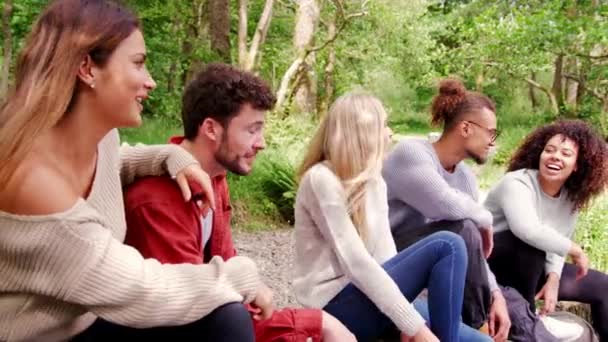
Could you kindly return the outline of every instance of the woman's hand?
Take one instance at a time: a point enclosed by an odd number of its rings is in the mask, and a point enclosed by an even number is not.
[[[261,284],[259,289],[258,289],[256,297],[252,303],[249,303],[254,310],[253,319],[258,320],[265,320],[271,317],[274,311],[273,297],[273,293],[271,289],[264,284]]]
[[[541,315],[545,315],[554,311],[557,303],[558,298],[559,282],[559,278],[557,274],[551,272],[548,276],[545,284],[535,297],[535,300],[544,299],[544,304],[540,311]]]
[[[573,242],[569,254],[571,257],[573,263],[578,267],[576,275],[576,280],[579,280],[587,275],[589,267],[589,260],[587,256],[579,245]]]
[[[409,337],[404,334],[401,335],[401,342],[440,342],[439,340],[431,331],[427,326],[423,326],[423,328],[417,333],[413,336]]]
[[[211,180],[208,174],[201,168],[199,164],[192,164],[185,167],[178,172],[174,180],[178,183],[185,201],[189,201],[192,196],[192,192],[189,183],[191,181],[200,185],[203,191],[207,203],[203,203],[201,200],[196,203],[200,207],[208,206],[215,210],[215,197],[213,191]]]
[[[490,256],[492,252],[494,247],[493,234],[493,227],[491,226],[488,226],[480,228],[480,233],[482,240],[482,242],[483,252],[486,259]]]

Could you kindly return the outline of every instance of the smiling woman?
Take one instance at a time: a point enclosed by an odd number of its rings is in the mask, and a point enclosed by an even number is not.
[[[126,231],[122,192],[122,187],[137,177],[168,173],[178,181],[186,201],[191,198],[188,180],[202,185],[206,198],[213,199],[209,178],[189,153],[176,145],[138,146],[119,147],[117,128],[138,126],[141,122],[142,103],[155,85],[145,66],[146,49],[137,18],[130,11],[110,0],[55,0],[50,3],[34,25],[16,67],[15,87],[0,114],[0,211],[0,341],[29,340],[145,340],[152,336],[162,339],[186,340],[193,337],[214,340],[224,338],[237,341],[253,341],[253,330],[248,313],[240,302],[250,303],[257,295],[260,283],[255,263],[245,257],[235,257],[225,262],[217,258],[205,265],[162,265],[153,259],[145,259],[134,249],[123,244]],[[212,329],[217,322],[235,322],[229,331]]]
[[[540,312],[552,312],[558,300],[570,300],[591,304],[594,327],[600,335],[601,340],[608,339],[608,298],[603,294],[608,285],[608,275],[589,268],[589,262],[586,253],[572,239],[579,211],[587,206],[590,200],[604,191],[608,182],[608,151],[606,144],[592,128],[582,121],[561,121],[538,129],[529,135],[512,158],[507,173],[489,193],[485,205],[493,214],[495,234],[495,247],[489,262],[500,284],[517,289],[528,301],[534,311],[536,298],[545,300]],[[573,264],[565,263],[565,256],[570,256]]]
[[[136,29],[117,46],[111,57],[103,67],[96,63],[94,57],[88,58],[80,65],[78,75],[82,82],[90,86],[90,90],[85,87],[74,103],[74,110],[78,110],[78,105],[86,105],[92,116],[111,127],[133,127],[141,125],[141,113],[143,109],[143,101],[148,97],[148,93],[155,88],[156,84],[146,68],[146,49],[143,35],[140,30]]]

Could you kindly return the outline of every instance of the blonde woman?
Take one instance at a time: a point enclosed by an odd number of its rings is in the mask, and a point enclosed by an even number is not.
[[[467,258],[463,240],[455,234],[447,232],[435,233],[398,254],[389,228],[386,186],[380,174],[384,153],[391,133],[386,124],[387,116],[380,101],[371,95],[350,93],[337,99],[314,136],[299,173],[300,180],[295,209],[296,254],[294,287],[297,298],[304,306],[322,308],[336,317],[354,333],[359,341],[372,340],[395,328],[401,333],[402,340],[425,341],[458,341],[459,326]],[[423,318],[410,303],[425,287],[429,290],[430,329],[426,326]]]
[[[209,190],[210,181],[189,153],[177,146],[143,146],[119,148],[118,127],[137,127],[141,122],[142,103],[156,85],[145,67],[146,49],[137,18],[125,8],[107,0],[56,0],[49,4],[34,25],[16,67],[15,88],[0,113],[0,256],[0,341],[61,341],[75,339],[80,341],[143,340],[153,337],[182,341],[203,336],[210,340],[253,341],[253,328],[248,314],[241,302],[252,303],[261,309],[261,317],[268,317],[272,312],[271,298],[260,294],[261,284],[255,264],[249,259],[237,256],[225,262],[216,257],[207,265],[162,265],[154,259],[145,259],[133,248],[123,244],[126,228],[121,186],[132,182],[136,176],[169,173],[183,185],[185,201],[191,198],[185,176],[191,175]],[[229,329],[217,329],[224,322],[234,323]],[[206,191],[207,198],[214,198],[211,191]]]

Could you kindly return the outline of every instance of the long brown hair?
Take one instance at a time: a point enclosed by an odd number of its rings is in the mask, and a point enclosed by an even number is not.
[[[34,138],[56,125],[65,115],[74,99],[78,88],[77,71],[81,63],[88,54],[96,65],[103,67],[117,46],[135,30],[140,27],[138,19],[129,11],[115,2],[108,0],[56,0],[51,3],[38,18],[28,36],[16,66],[15,85],[0,112],[0,159],[3,163],[0,173],[0,188],[7,183],[18,166],[32,148]]]

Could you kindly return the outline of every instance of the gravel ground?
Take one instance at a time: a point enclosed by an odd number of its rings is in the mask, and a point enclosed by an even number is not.
[[[250,257],[256,262],[265,282],[274,292],[275,305],[280,308],[286,306],[294,307],[298,306],[291,292],[291,284],[293,265],[293,228],[286,228],[274,230],[253,232],[247,232],[236,229],[232,232],[235,241],[238,254]]]

